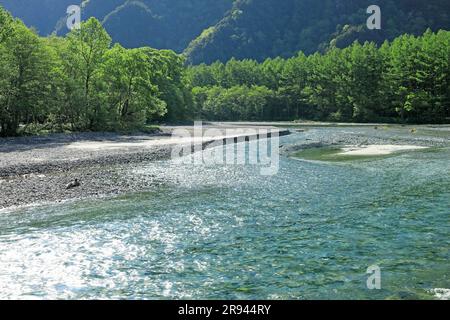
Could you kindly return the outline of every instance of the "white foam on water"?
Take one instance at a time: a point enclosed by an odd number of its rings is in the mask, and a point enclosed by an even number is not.
[[[435,297],[440,300],[450,300],[450,289],[442,288],[436,288],[429,291],[433,294],[434,294]]]

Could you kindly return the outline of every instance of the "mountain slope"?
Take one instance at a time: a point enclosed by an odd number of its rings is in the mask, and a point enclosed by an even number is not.
[[[226,11],[231,8],[232,0],[144,0],[140,1],[126,1],[121,5],[104,17],[104,24],[106,28],[112,35],[113,39],[129,47],[136,47],[145,45],[149,45],[156,48],[168,48],[180,52],[184,50],[192,39],[202,32],[202,30],[217,22],[222,18]],[[87,11],[91,4],[86,6]]]
[[[95,17],[101,21],[115,42],[119,42],[126,47],[136,47],[145,45],[157,48],[172,49],[181,53],[191,41],[206,28],[218,22],[231,7],[233,0],[87,0],[83,1],[77,0],[0,0],[0,4],[17,17],[21,19],[29,26],[35,27],[41,35],[48,35],[55,31],[61,35],[67,32],[64,19],[67,7],[71,4],[83,2],[82,19],[86,20],[90,17]]]
[[[93,16],[101,20],[114,41],[128,47],[149,46],[160,49],[170,49],[184,53],[191,64],[208,63],[218,60],[225,61],[233,57],[240,59],[249,58],[260,60],[274,56],[291,57],[301,50],[308,54],[335,46],[344,47],[356,40],[364,41],[368,40],[381,43],[387,39],[390,40],[403,33],[421,34],[428,28],[450,30],[450,0],[320,0],[133,0],[0,0],[0,4],[24,21],[29,26],[35,26],[43,36],[55,31],[60,35],[67,33],[64,18],[67,6],[73,3],[83,3],[82,20]],[[382,30],[367,30],[366,25],[367,15],[366,8],[375,3],[382,8]]]
[[[0,0],[0,5],[10,12],[16,17],[24,21],[28,26],[36,28],[40,33],[42,35],[47,35],[53,32],[59,19],[66,14],[67,7],[72,4],[80,2],[76,0]]]
[[[382,0],[378,1],[368,0],[329,0],[325,1],[307,0],[236,0],[234,4],[232,10],[217,24],[210,28],[191,43],[185,51],[189,62],[194,64],[202,62],[210,63],[216,60],[226,61],[233,57],[240,59],[251,58],[261,60],[268,57],[281,56],[290,57],[300,50],[309,53],[325,49],[330,46],[344,47],[356,40],[372,40],[380,43],[387,39],[389,40],[403,33],[422,34],[428,27],[434,30],[441,28],[450,30],[450,2],[446,0],[431,0],[427,1],[405,0]],[[376,1],[382,10],[382,30],[368,30],[365,25],[368,15],[365,10]]]

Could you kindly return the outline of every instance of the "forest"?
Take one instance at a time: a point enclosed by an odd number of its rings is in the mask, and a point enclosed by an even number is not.
[[[132,130],[161,119],[184,118],[190,102],[190,93],[183,77],[185,69],[183,58],[169,50],[157,50],[146,47],[127,50],[118,44],[111,45],[111,39],[98,20],[92,18],[82,24],[81,29],[75,29],[64,38],[53,36],[42,38],[28,28],[18,19],[13,19],[4,9],[0,11],[0,136],[9,136],[44,131]]]
[[[317,53],[307,56],[301,52],[289,59],[266,59],[262,64],[252,60],[239,60],[232,59],[226,63],[216,62],[208,66],[204,64],[188,68],[186,78],[192,89],[197,116],[205,119],[226,120],[292,120],[303,119],[354,122],[387,122],[440,123],[449,121],[450,91],[450,32],[446,31],[432,32],[428,30],[423,36],[403,35],[391,42],[387,41],[379,47],[371,42],[360,43],[356,42],[344,49],[332,48],[324,54]]]
[[[308,56],[300,52],[293,57],[268,59],[260,63],[254,60],[230,60],[226,63],[218,62],[209,65],[187,66],[185,57],[170,50],[158,50],[146,47],[128,49],[113,43],[110,36],[97,19],[91,18],[63,37],[52,36],[42,37],[0,7],[0,136],[9,136],[47,132],[125,130],[139,130],[152,123],[185,121],[197,119],[210,120],[297,120],[301,119],[364,122],[370,121],[428,123],[449,122],[450,88],[449,64],[450,52],[450,32],[444,31],[433,32],[429,30],[421,36],[404,35],[378,46],[373,42],[355,43],[343,49],[331,48],[324,53],[316,53]]]

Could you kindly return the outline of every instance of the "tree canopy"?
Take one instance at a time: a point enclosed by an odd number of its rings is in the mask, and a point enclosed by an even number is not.
[[[111,38],[98,20],[92,18],[82,23],[80,28],[72,31],[65,37],[39,37],[33,30],[29,29],[18,19],[14,20],[0,7],[1,34],[0,53],[0,135],[7,136],[33,131],[33,126],[50,131],[77,130],[114,130],[140,128],[151,122],[164,119],[169,114],[175,117],[183,117],[191,102],[190,93],[184,83],[184,59],[172,51],[164,50],[160,51],[146,47],[134,49],[126,49],[117,44],[111,47]]]
[[[240,120],[295,120],[301,118],[316,120],[347,121],[430,122],[445,122],[449,120],[450,92],[450,31],[441,31],[434,33],[429,30],[421,36],[406,35],[399,37],[390,43],[386,41],[380,48],[371,42],[360,43],[356,42],[344,49],[332,48],[325,54],[318,53],[308,56],[301,52],[294,57],[287,59],[268,59],[261,63],[245,59],[240,61],[232,59],[226,63],[216,62],[208,66],[203,64],[189,68],[187,73],[188,83],[192,86],[197,112],[207,119],[236,120],[236,114],[240,115]],[[262,94],[266,98],[258,100],[263,111],[256,114],[245,110],[253,107],[252,103],[236,103],[234,95],[240,85],[248,96],[250,90]]]
[[[249,59],[238,60],[234,58],[225,63],[215,62],[209,65],[186,66],[185,57],[170,50],[159,50],[148,47],[128,49],[118,44],[112,45],[111,37],[97,19],[91,18],[65,36],[39,37],[34,30],[28,28],[18,19],[14,19],[0,7],[0,136],[9,136],[40,131],[123,130],[143,129],[147,124],[163,121],[175,122],[189,120],[297,120],[302,119],[355,122],[392,122],[437,123],[450,122],[450,31],[427,32],[420,36],[406,34],[379,46],[375,42],[354,43],[343,49],[332,47],[325,52],[308,55],[301,52],[290,58],[274,58],[259,62]]]

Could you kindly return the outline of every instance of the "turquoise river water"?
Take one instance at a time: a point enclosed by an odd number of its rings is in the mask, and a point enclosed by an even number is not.
[[[0,298],[75,299],[180,299],[385,299],[436,298],[436,291],[447,293],[450,287],[449,266],[450,150],[445,148],[431,152],[418,151],[371,161],[353,161],[342,163],[311,162],[281,156],[279,174],[272,176],[262,176],[257,166],[193,166],[166,161],[149,163],[130,170],[130,174],[150,174],[172,181],[152,191],[99,200],[90,200],[38,206],[0,213]],[[371,264],[381,267],[381,290],[369,290],[366,285],[367,277],[366,270]],[[284,145],[305,138],[300,133],[281,138]],[[323,133],[334,129],[316,129]]]

